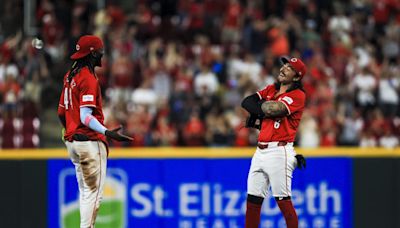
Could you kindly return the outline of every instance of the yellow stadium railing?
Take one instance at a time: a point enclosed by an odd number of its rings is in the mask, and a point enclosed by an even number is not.
[[[255,150],[255,147],[237,148],[225,147],[221,148],[203,147],[146,147],[142,148],[110,148],[110,158],[136,158],[140,159],[163,158],[247,158],[251,157]],[[314,148],[310,149],[304,148],[296,148],[296,152],[304,155],[308,157],[400,157],[400,147],[394,149],[376,148],[351,148],[333,147],[331,148]],[[0,149],[0,159],[5,160],[9,159],[13,160],[36,159],[47,159],[68,158],[66,149],[62,148],[55,148],[53,149]]]

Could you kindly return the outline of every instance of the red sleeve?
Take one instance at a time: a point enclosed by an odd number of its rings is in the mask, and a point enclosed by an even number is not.
[[[262,90],[261,90],[256,93],[258,94],[260,99],[268,100],[267,97],[267,95],[270,89],[273,89],[274,85],[268,85],[267,87]]]
[[[82,81],[80,82],[79,89],[79,107],[96,107],[96,99],[98,91],[98,86],[96,78],[92,75],[84,75],[84,77],[82,77]]]
[[[293,113],[304,108],[305,104],[305,93],[300,90],[294,90],[281,97],[279,100],[280,101],[283,103],[284,103],[288,110],[289,114]]]

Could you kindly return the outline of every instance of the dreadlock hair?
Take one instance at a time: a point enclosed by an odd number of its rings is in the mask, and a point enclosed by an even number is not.
[[[299,89],[303,91],[304,93],[305,91],[303,85],[300,80],[298,81],[293,81],[292,85],[290,86],[286,92],[288,92],[292,91],[296,89]],[[275,82],[274,85],[276,90],[279,90],[281,85],[279,82]]]
[[[67,80],[68,83],[71,82],[72,78],[78,74],[83,67],[87,66],[92,73],[94,73],[94,63],[93,58],[90,54],[86,56],[73,62],[73,63],[70,70],[68,75]]]

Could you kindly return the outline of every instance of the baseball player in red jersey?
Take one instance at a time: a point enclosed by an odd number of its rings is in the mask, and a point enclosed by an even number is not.
[[[103,124],[104,118],[102,110],[102,100],[99,83],[94,70],[96,66],[101,66],[101,59],[103,55],[103,43],[101,39],[95,36],[89,35],[85,35],[80,38],[76,46],[76,51],[71,57],[74,61],[71,70],[65,75],[58,110],[58,115],[62,124],[66,130],[64,136],[66,146],[71,160],[75,167],[80,195],[80,228],[93,228],[102,197],[105,180],[108,150],[106,136],[112,139],[120,141],[130,141],[134,139],[117,132],[121,129],[108,130]]]
[[[291,201],[291,190],[292,174],[296,166],[300,168],[305,168],[305,158],[301,155],[296,155],[293,145],[296,133],[305,105],[306,96],[302,88],[301,80],[306,72],[306,67],[300,59],[296,58],[281,58],[283,65],[280,70],[276,83],[272,85],[268,85],[265,89],[247,97],[242,102],[242,107],[248,111],[250,115],[246,121],[246,127],[252,127],[260,129],[257,148],[253,156],[248,176],[247,197],[247,205],[245,225],[246,228],[259,228],[261,208],[263,200],[267,196],[269,188],[271,187],[272,193],[285,219],[288,228],[298,228],[298,220],[296,212]]]

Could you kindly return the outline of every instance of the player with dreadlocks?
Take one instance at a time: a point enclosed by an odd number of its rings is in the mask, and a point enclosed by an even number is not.
[[[133,139],[118,132],[121,127],[112,130],[108,130],[103,124],[104,118],[102,110],[102,99],[98,79],[95,73],[95,66],[101,67],[101,60],[104,53],[103,48],[103,42],[99,37],[91,35],[85,35],[80,38],[76,46],[76,51],[70,58],[75,61],[70,69],[65,76],[58,109],[58,116],[65,130],[63,137],[71,160],[75,167],[77,180],[79,187],[80,197],[80,228],[93,228],[102,197],[105,180],[108,151],[108,147],[106,137],[119,141],[131,141]]]

